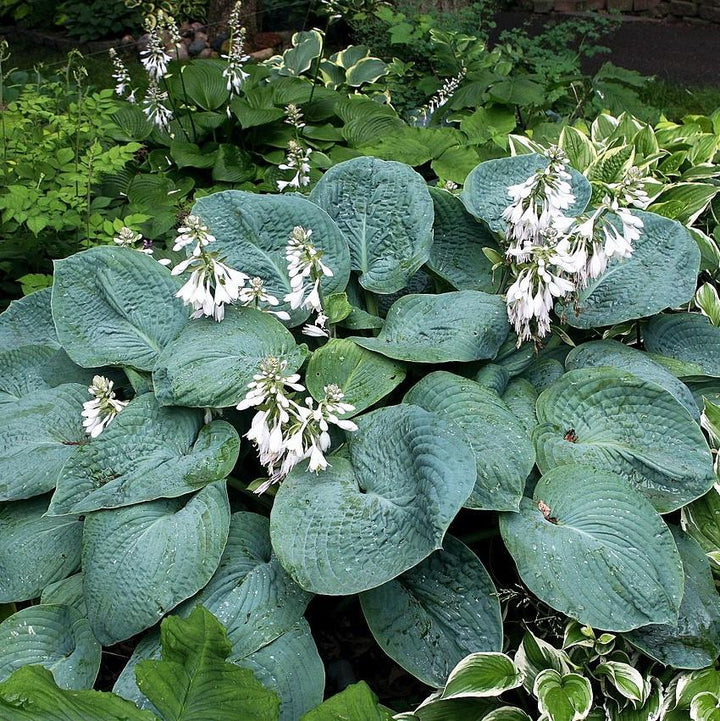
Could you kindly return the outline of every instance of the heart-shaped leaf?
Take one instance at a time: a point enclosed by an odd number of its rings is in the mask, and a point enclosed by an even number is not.
[[[467,290],[440,294],[414,294],[403,296],[390,307],[385,324],[378,337],[352,337],[357,344],[391,358],[421,363],[443,363],[457,361],[463,362],[492,358],[496,355],[509,330],[505,305],[500,296],[487,294],[479,291]]]
[[[269,293],[282,302],[277,308],[291,313],[291,325],[297,325],[307,319],[308,311],[300,309],[293,311],[282,299],[292,291],[287,270],[286,248],[294,227],[301,226],[313,232],[310,241],[322,255],[322,262],[331,269],[333,276],[323,276],[320,284],[325,295],[344,291],[350,276],[350,257],[347,240],[327,213],[314,203],[299,195],[262,195],[251,192],[229,190],[199,198],[192,211],[202,218],[216,238],[212,248],[219,251],[228,265],[251,276],[262,278]]]
[[[157,399],[163,405],[222,408],[235,405],[245,397],[248,385],[262,360],[270,356],[287,361],[289,374],[302,364],[307,349],[305,345],[297,346],[291,333],[276,318],[255,308],[229,308],[221,324],[209,318],[195,320],[183,330],[174,342],[169,344],[159,358],[153,376]]]
[[[99,437],[82,447],[63,467],[49,510],[50,515],[87,512],[130,505],[159,498],[176,497],[199,490],[203,485],[223,478],[231,472],[237,460],[240,442],[237,432],[228,422],[216,421],[203,426],[202,412],[186,409],[160,407],[151,392],[134,398]]]
[[[83,585],[89,619],[96,637],[106,646],[127,638],[153,625],[167,612],[205,586],[217,568],[228,536],[230,513],[225,483],[218,482],[207,486],[189,499],[164,499],[117,509],[91,513],[85,520],[82,557]]]
[[[532,694],[535,680],[539,673],[547,669],[553,669],[561,674],[565,674],[575,667],[565,651],[557,649],[528,631],[524,636],[514,658],[514,663],[521,671],[523,675],[523,687]]]
[[[591,709],[593,698],[592,688],[589,680],[580,674],[574,673],[561,674],[553,669],[547,669],[539,673],[535,680],[533,693],[538,699],[538,707],[541,715],[555,721],[579,721],[587,716]]]
[[[568,370],[590,367],[609,366],[628,372],[644,380],[657,384],[673,395],[688,411],[694,418],[699,419],[699,410],[688,387],[658,363],[653,360],[649,354],[627,346],[614,340],[602,340],[583,343],[572,350],[567,356],[565,365]]]
[[[481,651],[499,651],[502,647],[502,626],[497,591],[485,569],[475,554],[461,542],[450,536],[446,536],[443,550],[437,551],[416,566],[390,582],[361,594],[360,599],[364,615],[374,637],[383,650],[401,666],[425,683],[438,688],[443,686],[452,668],[470,653]]]
[[[129,249],[105,246],[93,248],[56,262],[52,299],[52,313],[60,342],[74,362],[83,367],[97,367],[105,365],[127,365],[138,370],[151,370],[162,348],[177,335],[188,320],[188,314],[181,300],[175,297],[181,283],[167,269],[147,255]]]
[[[681,603],[677,622],[669,625],[646,626],[627,634],[626,638],[646,654],[666,665],[676,668],[699,669],[713,664],[720,653],[720,598],[716,590],[708,560],[699,544],[692,538],[675,527],[670,527],[683,563],[685,581],[683,598]]]
[[[623,478],[615,473],[579,465],[564,465],[552,470],[540,479],[535,487],[533,499],[523,498],[519,513],[503,513],[500,518],[501,535],[518,568],[520,576],[531,592],[553,608],[587,625],[612,631],[627,631],[651,623],[675,623],[683,591],[682,563],[670,531],[648,501]]]
[[[38,497],[31,500],[0,504],[0,603],[10,603],[37,598],[42,590],[49,584],[64,578],[74,572],[80,566],[80,546],[82,534],[82,524],[75,518],[56,519],[44,517],[48,502],[47,497]]]
[[[68,459],[87,438],[82,422],[82,404],[89,399],[87,388],[77,384],[65,384],[56,388],[37,391],[12,402],[0,405],[0,501],[25,499],[45,493],[54,488],[63,465]]]
[[[311,192],[311,200],[325,210],[337,224],[349,243],[352,269],[360,273],[360,283],[365,289],[377,293],[393,293],[404,288],[408,280],[428,259],[432,242],[433,204],[424,179],[409,167],[397,162],[368,157],[361,157],[338,164],[328,170]]]
[[[420,406],[445,418],[463,433],[472,449],[476,460],[477,476],[474,489],[465,505],[470,508],[494,510],[517,510],[525,482],[536,460],[531,441],[522,424],[496,394],[471,380],[443,371],[437,371],[426,376],[411,389],[405,397],[404,402]]]
[[[481,698],[498,696],[502,693],[522,685],[522,674],[512,661],[507,655],[496,652],[480,652],[471,654],[459,662],[451,672],[443,689],[440,694],[439,699]]]
[[[325,397],[325,386],[332,384],[338,385],[345,396],[344,401],[354,406],[355,410],[344,417],[348,418],[366,409],[387,395],[404,380],[406,371],[402,364],[367,350],[349,339],[332,339],[315,351],[310,358],[305,376],[307,389],[317,401]]]
[[[75,689],[91,688],[98,673],[101,657],[101,647],[94,637],[88,622],[78,611],[68,606],[39,604],[25,608],[15,613],[0,624],[0,680],[5,680],[17,669],[27,665],[40,665],[51,671],[57,684],[62,688]]]
[[[644,331],[646,348],[649,352],[666,356],[695,367],[695,374],[720,377],[720,328],[714,326],[708,318],[698,313],[661,314],[652,319]]]
[[[685,227],[678,222],[651,213],[633,210],[633,214],[643,221],[642,236],[635,242],[632,256],[628,258],[611,259],[607,270],[579,291],[576,305],[560,305],[555,309],[571,326],[582,328],[611,325],[650,316],[667,308],[674,308],[693,299],[700,262],[700,254],[697,245]]]
[[[543,472],[566,463],[582,463],[625,475],[663,514],[675,510],[706,493],[715,480],[710,452],[701,430],[683,406],[671,395],[657,385],[613,368],[603,367],[570,371],[539,396],[536,407],[539,424],[533,433],[538,465]]]
[[[296,470],[289,475],[278,491],[271,514],[270,530],[273,547],[281,563],[302,587],[317,593],[340,595],[355,593],[379,586],[412,567],[440,547],[447,528],[471,492],[475,476],[475,462],[471,450],[446,421],[416,406],[403,405],[380,409],[358,418],[359,430],[349,437],[348,458],[337,455],[331,457],[330,466],[320,474]]]

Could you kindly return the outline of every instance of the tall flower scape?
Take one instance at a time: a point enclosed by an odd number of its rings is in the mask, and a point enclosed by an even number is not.
[[[515,280],[507,291],[506,299],[509,319],[518,335],[518,345],[524,340],[541,339],[550,332],[550,313],[556,299],[565,299],[604,272],[610,259],[631,257],[633,245],[640,237],[644,223],[621,204],[645,208],[649,198],[642,188],[639,172],[632,167],[624,181],[613,188],[613,196],[607,195],[590,216],[572,217],[568,214],[576,200],[571,184],[565,153],[559,147],[551,147],[545,154],[548,160],[547,166],[537,171],[524,182],[508,187],[507,193],[511,201],[501,216],[507,223],[505,256],[512,264]]]

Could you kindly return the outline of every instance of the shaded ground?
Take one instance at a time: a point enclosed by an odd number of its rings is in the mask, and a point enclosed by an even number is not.
[[[661,79],[691,86],[720,85],[720,25],[704,25],[639,18],[626,18],[619,29],[612,35],[602,40],[602,44],[611,48],[612,54],[599,56],[586,61],[585,69],[589,72],[596,70],[604,62],[608,60],[619,66],[636,70],[646,75],[654,75]],[[536,15],[518,12],[502,12],[497,17],[498,31],[520,26],[529,21],[533,30],[540,31],[544,24],[568,16],[552,15]]]

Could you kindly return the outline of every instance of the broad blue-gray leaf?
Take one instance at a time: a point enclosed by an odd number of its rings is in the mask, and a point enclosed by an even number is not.
[[[318,474],[296,468],[281,485],[272,508],[270,528],[273,547],[281,563],[303,588],[328,595],[347,595],[379,586],[415,565],[441,546],[447,527],[470,495],[475,479],[475,461],[471,450],[447,421],[416,406],[403,405],[379,409],[357,419],[359,430],[349,436],[348,458],[337,455],[331,456],[329,468]]]
[[[31,294],[18,300],[12,301],[6,311],[0,314],[0,346],[4,351],[27,345],[46,345],[59,349],[60,347],[52,317],[50,304],[51,300],[51,288],[46,288]]]
[[[433,204],[425,182],[421,176],[404,164],[367,157],[361,157],[338,164],[328,170],[311,192],[311,200],[322,208],[331,216],[349,242],[352,269],[360,273],[360,283],[365,289],[377,293],[391,293],[401,290],[410,278],[428,259],[432,242]]]
[[[82,573],[77,573],[73,575],[56,582],[50,584],[43,589],[41,597],[41,603],[46,604],[59,604],[73,607],[83,616],[87,618],[87,610],[84,598],[82,584]]]
[[[565,465],[552,470],[541,478],[535,488],[533,499],[523,498],[519,513],[503,513],[500,518],[500,530],[505,545],[516,562],[520,576],[531,592],[553,608],[587,625],[611,631],[626,631],[652,623],[675,623],[683,592],[683,573],[681,560],[670,531],[648,501],[633,489],[625,479],[615,473],[581,465]]]

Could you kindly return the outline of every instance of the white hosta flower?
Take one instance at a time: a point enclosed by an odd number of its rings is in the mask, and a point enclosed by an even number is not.
[[[634,243],[641,237],[641,231],[644,223],[626,208],[622,208],[618,206],[617,200],[613,200],[608,207],[615,213],[621,224],[621,231],[613,223],[606,220],[602,228],[605,239],[604,251],[608,258],[617,257],[627,258],[632,255]]]
[[[143,240],[143,236],[139,233],[124,225],[113,239],[116,244],[122,247],[134,248],[136,244]],[[149,249],[149,254],[152,254],[152,248]],[[142,252],[147,252],[144,248]]]
[[[314,323],[305,325],[302,330],[302,333],[311,337],[330,337],[326,325],[328,318],[322,311],[318,312]]]
[[[253,376],[253,381],[248,384],[248,391],[244,399],[235,407],[240,411],[251,407],[256,407],[271,401],[287,411],[289,404],[288,394],[286,388],[300,392],[306,389],[299,383],[300,375],[296,373],[287,373],[288,361],[279,359],[271,356],[261,361],[259,372]]]
[[[160,89],[156,82],[151,81],[143,102],[143,111],[148,121],[152,123],[161,129],[167,130],[170,122],[173,118],[171,110],[164,104],[168,99],[168,94]]]
[[[131,79],[127,68],[117,53],[114,48],[110,48],[109,53],[113,66],[113,70],[112,77],[115,81],[115,93],[121,97],[126,97],[126,91],[130,90],[126,98],[130,103],[135,103],[135,91],[131,89]]]
[[[653,179],[649,177],[642,177],[642,173],[638,167],[634,166],[629,168],[621,182],[608,185],[617,199],[627,205],[633,206],[637,208],[644,209],[650,204],[650,197],[643,187],[645,183]]]
[[[457,75],[444,81],[443,85],[424,107],[420,108],[419,117],[421,124],[426,125],[428,124],[434,112],[447,103],[456,91],[466,76],[467,70],[463,65]]]
[[[87,391],[93,396],[93,399],[84,403],[82,412],[84,429],[92,438],[96,438],[115,417],[120,412],[126,407],[127,403],[117,399],[113,390],[113,381],[103,376],[96,375]]]
[[[303,115],[299,107],[294,104],[289,104],[285,109],[286,118],[285,119],[285,123],[289,124],[298,130],[302,128],[306,125],[303,121]]]
[[[261,278],[256,277],[249,279],[249,285],[241,289],[238,296],[238,302],[244,306],[251,306],[263,311],[274,315],[281,320],[290,320],[290,315],[284,311],[274,311],[262,306],[267,305],[273,307],[279,305],[280,301],[274,296],[266,292],[264,288],[264,282]]]
[[[199,217],[191,214],[185,218],[184,225],[178,228],[179,235],[176,237],[173,250],[178,251],[191,244],[196,243],[202,249],[217,239],[210,233],[208,228],[204,225]]]
[[[276,181],[278,189],[281,193],[289,187],[298,189],[301,187],[307,186],[310,182],[310,158],[312,151],[310,148],[304,149],[296,140],[289,140],[285,162],[278,166],[280,170],[289,171],[296,171],[294,176],[290,181],[282,180]]]
[[[148,36],[147,48],[140,52],[140,60],[147,73],[152,83],[158,84],[165,77],[171,57],[165,50],[160,34],[157,21],[149,18],[146,24]]]
[[[241,22],[240,14],[242,3],[236,2],[230,15],[228,25],[230,32],[227,54],[224,54],[220,57],[228,63],[221,74],[227,79],[226,89],[232,94],[238,94],[244,81],[250,76],[244,69],[244,65],[250,58],[244,51],[246,31]]]

